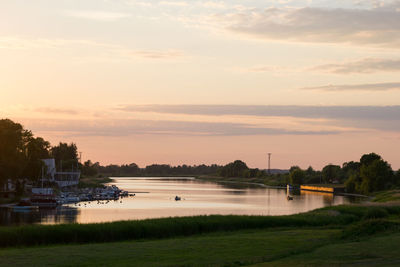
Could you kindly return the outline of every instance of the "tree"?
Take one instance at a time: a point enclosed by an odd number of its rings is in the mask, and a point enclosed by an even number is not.
[[[395,179],[395,183],[396,185],[400,185],[400,169],[396,172]]]
[[[325,183],[332,182],[335,180],[340,180],[340,173],[341,169],[340,166],[336,165],[329,164],[322,169],[322,177]]]
[[[361,163],[359,162],[349,161],[351,162],[347,162],[343,163],[342,168],[343,174],[346,176],[344,177],[349,177],[353,174],[359,173],[361,165]]]
[[[296,168],[291,169],[291,171],[289,175],[289,180],[290,184],[297,185],[299,185],[303,183],[305,176],[305,172],[299,168],[298,167]]]
[[[34,138],[36,137],[31,137],[28,142],[26,146],[26,150],[27,162],[23,172],[24,176],[29,178],[32,180],[37,180],[41,178],[43,169],[45,165],[42,160],[43,159],[49,158],[49,154],[50,144],[49,142],[40,137]]]
[[[90,176],[92,177],[98,174],[99,161],[93,164],[91,161],[92,160],[88,160],[82,165],[81,169],[82,175],[86,176]]]
[[[382,160],[381,156],[375,153],[370,153],[368,154],[364,154],[360,159],[360,165],[364,165],[368,166],[369,165],[376,160]]]
[[[8,119],[2,119],[0,122],[0,184],[4,184],[7,179],[13,179],[20,178],[23,173],[23,171],[27,164],[26,145],[32,136],[31,132],[24,129],[21,124],[14,122]]]
[[[358,173],[354,173],[344,182],[345,188],[347,193],[353,193],[360,192],[361,178]]]
[[[75,167],[78,163],[78,153],[76,144],[72,143],[69,144],[60,142],[59,145],[52,147],[50,151],[51,156],[55,159],[57,169],[70,169]]]
[[[360,176],[362,180],[360,188],[361,192],[365,194],[375,191],[386,189],[391,186],[394,182],[394,177],[393,172],[390,166],[387,162],[383,160],[379,157],[372,161],[373,162],[368,161],[368,165],[363,163],[360,170]]]
[[[221,176],[226,177],[242,177],[247,176],[245,175],[249,173],[247,171],[249,170],[248,166],[243,161],[239,160],[235,160],[235,161],[226,165],[218,170],[218,174]]]

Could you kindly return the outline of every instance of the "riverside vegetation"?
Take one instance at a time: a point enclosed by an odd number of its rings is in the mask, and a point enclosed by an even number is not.
[[[336,264],[387,265],[400,263],[400,252],[393,244],[400,241],[400,207],[396,201],[377,205],[357,205],[328,207],[301,214],[282,216],[204,216],[156,219],[93,224],[41,225],[30,225],[15,227],[0,227],[0,266],[41,266],[45,265],[78,266],[113,265],[117,264],[143,266],[233,266],[258,264],[263,265],[286,265],[294,262],[296,266],[307,265],[329,265]]]
[[[119,165],[111,164],[103,167],[99,162],[88,160],[81,164],[79,161],[77,145],[73,143],[69,144],[60,142],[57,146],[51,146],[49,142],[40,137],[34,137],[31,131],[27,130],[20,124],[4,118],[0,123],[0,188],[9,179],[14,181],[17,188],[17,194],[23,194],[21,181],[33,183],[37,182],[41,177],[44,165],[41,159],[51,157],[55,159],[57,169],[66,170],[73,168],[80,168],[82,176],[81,187],[90,187],[99,186],[110,181],[107,177],[118,176],[194,176],[206,179],[258,183],[273,186],[283,186],[288,183],[295,184],[344,184],[348,193],[369,194],[376,191],[392,189],[400,186],[400,171],[393,171],[389,163],[384,160],[381,156],[374,153],[365,154],[357,161],[344,162],[342,166],[329,164],[320,171],[314,170],[311,166],[304,170],[297,166],[293,166],[288,170],[275,170],[271,173],[257,168],[249,168],[244,161],[238,160],[222,166],[216,164],[188,166],[189,165],[173,166],[165,164],[154,164],[141,168],[134,163]]]

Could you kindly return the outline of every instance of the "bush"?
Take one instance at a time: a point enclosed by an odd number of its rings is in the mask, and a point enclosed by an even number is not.
[[[377,207],[373,207],[373,208],[368,209],[366,213],[363,218],[366,219],[373,219],[384,218],[388,216],[389,216],[389,212],[386,209]]]

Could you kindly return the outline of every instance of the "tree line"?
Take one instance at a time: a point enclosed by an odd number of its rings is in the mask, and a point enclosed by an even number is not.
[[[346,192],[353,193],[368,194],[375,191],[392,189],[400,186],[400,170],[396,171],[392,170],[391,165],[379,155],[375,153],[363,154],[358,162],[355,161],[345,162],[342,166],[329,164],[322,169],[322,171],[314,171],[311,166],[307,170],[302,170],[297,166],[291,167],[289,175],[289,183],[296,185],[300,184],[321,183],[344,183]]]
[[[112,164],[103,166],[98,162],[93,163],[91,160],[88,160],[83,163],[82,168],[82,175],[91,177],[96,176],[114,176],[118,177],[127,176],[171,176],[202,175],[215,175],[217,171],[221,166],[215,164],[211,165],[193,165],[195,166],[185,165],[173,166],[166,164],[155,164],[149,165],[144,168],[140,168],[136,163],[124,164],[120,165]]]
[[[281,184],[290,183],[295,185],[306,184],[338,183],[344,184],[347,192],[367,194],[374,191],[388,189],[400,186],[400,170],[394,172],[389,163],[382,159],[380,155],[373,153],[363,155],[358,161],[343,162],[342,166],[329,164],[320,171],[314,170],[311,166],[304,170],[297,166],[291,167],[287,174],[270,174],[265,170],[248,167],[244,161],[237,160],[223,166],[214,164],[210,165],[197,165],[191,166],[187,165],[173,166],[165,164],[153,164],[141,169],[136,163],[118,165],[112,164],[103,166],[98,162],[93,163],[90,159],[83,163],[79,163],[77,144],[60,142],[57,146],[51,146],[49,142],[40,137],[35,137],[32,132],[26,129],[20,124],[7,119],[0,119],[0,189],[9,178],[15,181],[22,179],[27,179],[33,182],[38,181],[43,174],[45,166],[42,159],[49,158],[55,159],[57,169],[66,171],[80,169],[83,176],[91,177],[100,176],[159,176],[214,175],[221,177],[258,178],[264,181],[271,179],[279,180]]]
[[[59,145],[51,146],[49,142],[40,137],[35,137],[31,131],[26,129],[20,124],[8,119],[0,119],[0,189],[10,179],[16,183],[17,187],[17,191],[20,190],[19,185],[19,180],[29,180],[36,183],[45,173],[45,165],[41,159],[54,158],[58,169],[71,170],[69,169],[78,167],[78,156],[76,144],[59,143]]]

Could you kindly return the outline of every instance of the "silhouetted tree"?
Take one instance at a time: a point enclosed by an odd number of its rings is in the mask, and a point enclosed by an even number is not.
[[[379,157],[372,161],[368,161],[368,165],[363,163],[360,170],[360,176],[362,181],[361,184],[360,189],[362,193],[367,194],[371,192],[386,189],[393,185],[394,179],[392,170],[390,166],[387,162],[383,160]]]
[[[290,184],[297,185],[298,185],[302,184],[305,178],[305,172],[298,167],[296,168],[291,168],[291,171],[289,175],[289,180]]]
[[[21,124],[14,122],[8,119],[2,119],[0,122],[0,185],[3,185],[7,179],[13,179],[20,178],[27,164],[26,147],[29,140],[32,136],[31,132],[24,129]]]
[[[78,153],[76,144],[73,143],[69,144],[60,142],[59,145],[52,147],[50,152],[51,156],[55,159],[56,165],[59,170],[69,170],[77,167],[78,161]]]
[[[322,169],[322,177],[325,183],[330,183],[334,181],[335,180],[340,180],[340,173],[341,169],[340,166],[336,165],[329,164]]]

